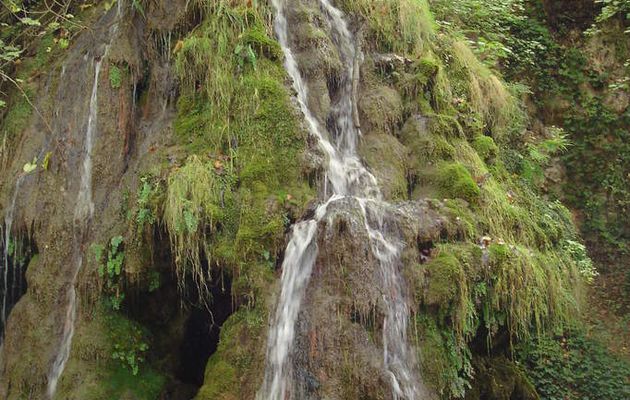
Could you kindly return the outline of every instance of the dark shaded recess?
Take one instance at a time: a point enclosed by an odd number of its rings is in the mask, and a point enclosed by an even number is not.
[[[152,292],[148,291],[148,283],[126,296],[128,300],[127,306],[130,317],[143,325],[151,332],[152,338],[148,363],[171,377],[160,398],[172,400],[188,400],[196,395],[203,382],[206,365],[210,356],[216,352],[219,343],[221,327],[235,309],[231,291],[231,281],[228,276],[217,271],[212,274],[213,279],[209,286],[211,296],[206,305],[200,304],[198,292],[192,278],[186,284],[186,290],[182,291],[179,287],[174,273],[173,260],[167,234],[157,231],[154,236],[152,271],[158,271],[160,275],[160,287]]]
[[[6,295],[6,318],[8,318],[12,309],[27,291],[26,270],[31,260],[38,252],[37,246],[33,238],[29,235],[13,234],[11,238],[13,248],[8,256],[8,269],[6,272],[6,294],[5,291],[5,264],[4,255],[5,237],[6,231],[3,231],[0,237],[0,313]],[[4,337],[4,324],[0,319],[0,337]]]
[[[191,309],[190,314],[186,322],[184,337],[179,350],[180,362],[176,375],[181,381],[201,386],[204,378],[205,367],[209,358],[217,349],[219,343],[221,327],[233,312],[233,300],[231,294],[231,282],[226,278],[217,277],[211,288],[212,296],[212,302],[210,306],[210,312],[203,307],[198,306]]]
[[[574,29],[585,30],[593,24],[595,17],[601,10],[601,5],[592,0],[533,0],[536,1],[541,1],[547,19],[552,28],[557,31],[563,31],[569,29]]]

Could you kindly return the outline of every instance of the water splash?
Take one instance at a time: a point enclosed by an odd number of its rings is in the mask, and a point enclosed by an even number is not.
[[[88,119],[84,144],[84,154],[81,172],[81,178],[74,215],[75,245],[75,268],[66,294],[67,300],[67,308],[64,322],[62,340],[57,354],[48,377],[48,386],[47,390],[48,396],[52,399],[56,391],[58,381],[64,370],[69,357],[72,341],[74,334],[77,311],[76,281],[83,264],[83,256],[80,248],[81,236],[86,229],[94,211],[94,206],[92,198],[92,150],[97,126],[98,104],[98,85],[102,60],[102,58],[95,61],[94,80],[90,99]]]
[[[257,395],[257,400],[284,400],[302,397],[293,393],[292,368],[290,357],[295,336],[295,325],[303,298],[317,254],[316,238],[318,225],[330,205],[340,198],[354,198],[363,216],[365,228],[369,236],[371,250],[379,261],[383,288],[383,300],[386,312],[383,331],[384,365],[391,382],[393,399],[418,400],[423,391],[415,370],[415,360],[407,342],[407,321],[410,314],[406,304],[404,282],[400,274],[400,253],[404,244],[387,237],[384,222],[384,213],[391,207],[383,201],[376,179],[362,164],[357,154],[358,140],[361,134],[356,119],[355,83],[358,78],[358,66],[362,56],[344,19],[343,13],[332,5],[329,0],[319,0],[320,6],[327,20],[345,72],[339,79],[338,95],[331,107],[330,116],[334,123],[329,134],[308,106],[308,87],[300,72],[297,61],[289,45],[289,28],[285,12],[287,0],[272,0],[275,11],[275,31],[285,57],[285,68],[292,79],[298,102],[311,134],[318,139],[318,144],[327,155],[328,162],[324,187],[324,197],[332,188],[332,195],[329,200],[318,208],[314,219],[300,223],[294,226],[283,264],[282,284],[280,298],[269,331],[266,368],[263,384]]]

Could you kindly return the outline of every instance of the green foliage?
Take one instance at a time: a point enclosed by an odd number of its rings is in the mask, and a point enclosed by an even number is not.
[[[589,284],[598,274],[598,273],[594,266],[592,261],[587,254],[585,246],[581,243],[571,240],[566,240],[563,246],[565,252],[573,258],[579,272]]]
[[[121,87],[122,83],[123,75],[123,71],[116,65],[111,64],[109,68],[109,79],[112,89],[118,89]]]
[[[617,358],[607,351],[603,345],[587,337],[583,332],[573,331],[558,337],[553,337],[542,336],[519,346],[517,354],[533,381],[542,400],[582,400],[599,399],[620,400],[630,398],[630,364]]]
[[[148,176],[144,176],[140,178],[140,186],[137,193],[136,204],[137,212],[135,220],[137,229],[138,231],[142,231],[146,225],[153,225],[156,221],[156,212],[154,203],[155,199],[159,192],[159,182],[156,182]]]
[[[523,178],[530,183],[536,186],[540,186],[545,182],[544,169],[548,167],[552,156],[558,155],[566,151],[570,144],[568,137],[562,128],[554,127],[550,127],[547,131],[548,138],[540,139],[533,143],[526,143],[525,148],[526,156],[523,157],[520,171]]]
[[[630,21],[630,0],[596,0],[595,2],[602,5],[601,13],[596,18],[597,22],[603,22],[611,19],[618,16],[621,20]]]
[[[108,305],[114,310],[120,310],[123,301],[126,295],[121,291],[122,280],[122,276],[124,265],[125,254],[122,248],[123,240],[123,236],[116,236],[110,239],[107,249],[107,258],[103,257],[106,247],[98,244],[92,244],[92,249],[96,263],[99,277],[104,280],[104,290],[108,297]]]
[[[113,315],[106,318],[109,324],[109,337],[112,345],[111,354],[111,358],[116,361],[119,365],[131,372],[133,376],[138,375],[141,366],[145,361],[146,354],[149,349],[148,339],[145,330],[137,324],[124,318]]]
[[[630,233],[624,217],[630,210],[630,193],[627,182],[627,172],[630,167],[630,132],[627,128],[630,124],[630,111],[619,115],[606,106],[601,98],[587,98],[582,100],[581,107],[573,109],[568,115],[565,121],[566,130],[570,133],[575,144],[572,149],[564,158],[568,166],[568,173],[571,183],[565,187],[570,203],[585,210],[585,217],[583,228],[589,240],[596,241],[612,250],[609,259],[614,260],[616,254],[622,255],[629,250],[627,245]]]
[[[513,57],[526,57],[530,54],[515,53],[513,39],[511,33],[511,26],[524,20],[523,12],[525,1],[521,0],[501,0],[497,1],[479,0],[433,0],[432,9],[436,15],[440,26],[446,29],[460,29],[468,38],[473,48],[480,58],[491,66],[495,66],[501,63],[509,63]],[[525,45],[531,48],[536,47],[538,43],[532,42]],[[518,43],[522,46],[526,43]]]
[[[469,386],[474,374],[471,363],[472,355],[467,346],[458,340],[452,330],[439,328],[433,319],[425,315],[418,315],[413,322],[416,333],[415,339],[419,354],[419,358],[425,382],[436,390],[444,398],[463,398]]]
[[[191,156],[178,168],[172,170],[168,179],[163,217],[176,257],[178,279],[182,288],[186,276],[191,276],[203,299],[206,283],[213,268],[222,268],[234,274],[235,289],[251,296],[257,291],[266,261],[265,251],[275,255],[284,244],[284,232],[290,219],[289,215],[305,203],[311,191],[305,184],[301,175],[300,156],[306,146],[305,133],[301,129],[284,83],[285,75],[281,62],[279,45],[267,35],[266,6],[239,7],[238,3],[221,1],[206,5],[208,12],[199,28],[184,40],[176,61],[176,69],[183,83],[175,126],[176,138]]]

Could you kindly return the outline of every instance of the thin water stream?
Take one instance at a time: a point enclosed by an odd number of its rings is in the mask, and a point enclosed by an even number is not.
[[[362,164],[357,154],[358,141],[361,134],[355,120],[356,104],[354,83],[359,73],[358,68],[362,55],[341,11],[332,5],[329,0],[319,0],[319,5],[330,28],[332,38],[342,61],[344,74],[339,78],[338,94],[331,106],[330,118],[335,122],[329,133],[308,106],[309,93],[307,83],[301,74],[298,63],[289,44],[291,31],[286,14],[286,9],[291,3],[285,0],[272,0],[275,11],[275,32],[285,55],[285,68],[292,79],[300,107],[312,135],[318,139],[319,145],[328,157],[324,194],[328,196],[329,186],[333,189],[331,197],[318,208],[314,218],[294,225],[282,267],[281,290],[279,301],[269,329],[265,375],[263,383],[257,395],[257,400],[276,400],[299,399],[304,396],[296,392],[291,360],[297,318],[317,255],[318,224],[337,200],[345,198],[354,199],[358,210],[362,213],[372,252],[379,262],[383,285],[382,298],[386,312],[383,329],[383,361],[386,374],[390,377],[392,398],[397,399],[413,400],[420,399],[422,386],[416,371],[415,358],[407,342],[407,323],[409,316],[405,295],[405,285],[400,273],[400,254],[403,244],[395,238],[390,238],[384,226],[384,213],[392,207],[383,201],[376,179]]]
[[[69,358],[74,335],[77,315],[77,299],[76,284],[84,262],[83,245],[89,233],[90,224],[94,213],[94,205],[92,195],[92,153],[97,131],[98,103],[98,86],[102,63],[107,57],[111,43],[118,33],[121,20],[125,14],[125,0],[119,0],[114,21],[106,33],[109,39],[104,49],[102,56],[94,59],[94,79],[90,98],[88,118],[83,147],[83,162],[81,168],[80,182],[75,209],[73,222],[74,232],[74,268],[68,289],[66,293],[67,305],[63,328],[62,339],[48,376],[48,384],[47,393],[50,399],[54,398],[58,383]]]
[[[81,249],[82,238],[94,213],[94,206],[92,198],[92,150],[97,126],[98,104],[98,84],[100,75],[102,58],[95,61],[94,74],[94,80],[90,99],[88,120],[83,148],[84,156],[81,171],[81,179],[74,214],[75,255],[74,268],[72,277],[66,294],[67,300],[67,308],[63,328],[62,340],[48,377],[48,397],[53,398],[57,387],[58,381],[62,374],[69,357],[72,341],[74,335],[77,312],[77,305],[76,284],[78,276],[83,264],[83,255]]]
[[[9,260],[13,255],[11,253],[11,235],[15,213],[17,199],[21,185],[26,175],[20,175],[16,181],[11,203],[10,204],[5,213],[4,228],[5,226],[3,250],[3,259],[4,263],[3,268],[3,281],[2,304],[2,310],[0,324],[2,330],[5,330],[6,322],[8,315],[8,309],[11,305],[12,297],[11,292],[9,292],[9,270],[12,266],[17,268],[17,263],[10,264]],[[3,331],[0,335],[0,343],[3,341]],[[14,281],[17,271],[13,271]],[[11,288],[12,292],[16,289],[15,288]]]

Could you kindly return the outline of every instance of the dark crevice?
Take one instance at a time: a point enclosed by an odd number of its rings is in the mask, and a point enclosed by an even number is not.
[[[28,235],[24,236],[19,234],[10,236],[7,260],[8,269],[5,270],[5,236],[8,232],[2,231],[0,247],[0,314],[4,310],[4,316],[8,319],[10,312],[27,290],[26,271],[29,264],[32,259],[38,252],[34,239]],[[0,338],[4,338],[5,321],[0,318]]]
[[[160,287],[150,293],[146,287],[128,294],[128,310],[131,317],[149,329],[153,338],[148,359],[149,363],[170,378],[165,386],[161,398],[172,400],[188,400],[194,397],[203,383],[205,370],[208,360],[218,349],[221,327],[234,311],[235,307],[231,291],[231,281],[228,276],[217,271],[212,272],[213,279],[209,284],[210,295],[206,305],[199,304],[199,296],[192,278],[186,282],[186,290],[181,290],[173,271],[173,258],[167,236],[162,232],[156,232],[154,236],[152,272],[159,273]]]
[[[219,342],[221,326],[233,312],[233,303],[231,293],[231,282],[225,278],[222,282],[221,277],[217,277],[211,288],[212,300],[209,311],[202,307],[195,307],[190,310],[185,326],[185,333],[179,349],[179,363],[176,373],[178,379],[185,383],[202,386],[204,377],[205,367],[210,356],[216,352]]]

